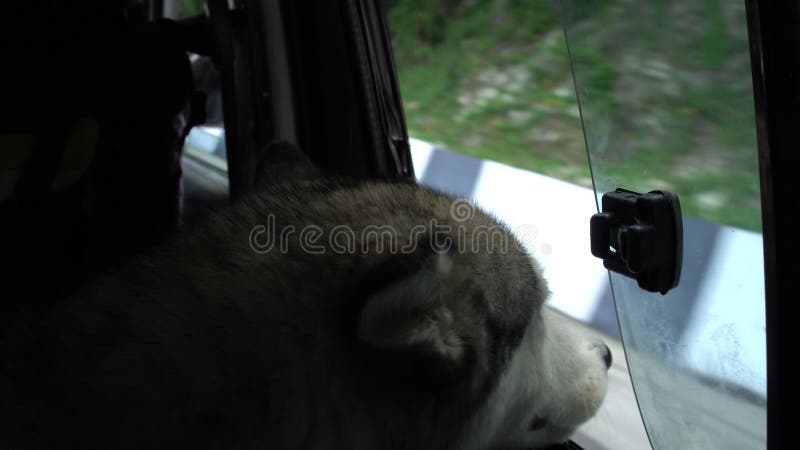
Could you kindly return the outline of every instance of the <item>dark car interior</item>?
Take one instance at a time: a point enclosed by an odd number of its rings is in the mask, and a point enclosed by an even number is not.
[[[383,4],[372,0],[253,1],[243,0],[208,0],[203,13],[183,18],[167,18],[160,0],[38,0],[0,5],[0,281],[0,315],[23,306],[43,309],[63,298],[88,279],[192,227],[213,210],[238,199],[256,187],[257,167],[270,142],[280,138],[298,144],[324,170],[360,178],[415,179]],[[787,308],[795,293],[792,281],[796,274],[796,223],[788,208],[794,201],[792,178],[797,167],[798,65],[797,5],[786,15],[767,3],[751,1],[754,57],[763,58],[760,66],[754,62],[762,183],[767,201],[764,214],[768,291],[770,401],[777,398],[778,376],[787,370],[777,352],[779,342],[788,342]],[[193,127],[206,124],[225,126],[227,170],[223,172],[196,162],[182,166],[184,141]],[[769,421],[772,442],[778,449],[791,425],[787,419]],[[773,419],[791,405],[787,397],[769,404]],[[786,395],[794,388],[784,381]]]
[[[19,6],[12,27],[3,27],[3,43],[11,43],[7,51],[2,94],[6,100],[2,129],[4,154],[15,154],[15,163],[5,169],[9,178],[3,194],[2,210],[3,224],[11,231],[3,234],[3,268],[12,274],[15,296],[5,301],[39,302],[65,292],[96,270],[154,242],[175,229],[180,219],[181,186],[180,158],[182,141],[191,126],[203,122],[202,93],[196,91],[190,64],[175,23],[147,21],[145,5],[120,2],[49,2],[48,7]],[[45,276],[49,283],[35,282]]]
[[[203,217],[204,213],[253,189],[256,163],[271,140],[281,138],[299,143],[319,165],[331,171],[359,177],[413,178],[405,128],[384,24],[379,2],[310,2],[301,7],[289,1],[280,9],[282,35],[267,26],[279,12],[277,3],[210,1],[201,14],[176,20],[163,18],[163,2],[117,0],[72,2],[50,1],[16,5],[3,17],[14,18],[2,27],[5,61],[2,81],[4,104],[0,135],[4,156],[0,211],[5,230],[2,237],[3,265],[14,293],[3,301],[4,305],[40,303],[64,295],[90,275],[147,248]],[[226,130],[228,186],[204,182],[202,173],[181,174],[182,143],[193,126],[223,121]],[[387,154],[370,154],[371,148],[388,148]]]

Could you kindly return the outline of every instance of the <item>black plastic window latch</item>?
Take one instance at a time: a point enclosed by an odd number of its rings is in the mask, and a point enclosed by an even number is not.
[[[614,272],[636,279],[641,289],[664,294],[678,285],[681,271],[683,247],[683,230],[680,203],[677,195],[666,191],[652,191],[645,194],[641,194],[619,188],[602,196],[602,212],[592,216],[590,223],[591,243],[591,251],[594,256],[602,259],[606,268]]]

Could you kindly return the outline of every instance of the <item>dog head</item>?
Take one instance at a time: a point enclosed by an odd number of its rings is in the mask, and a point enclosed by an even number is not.
[[[403,255],[393,255],[368,283],[368,293],[358,316],[357,333],[359,340],[371,348],[384,352],[396,365],[391,366],[395,375],[419,383],[429,382],[436,389],[453,389],[460,399],[444,396],[439,407],[444,412],[448,407],[470,413],[462,416],[457,448],[474,449],[505,448],[534,448],[565,441],[578,426],[593,416],[604,399],[611,356],[607,346],[545,306],[548,289],[538,266],[508,230],[488,215],[474,207],[424,189],[418,203],[429,209],[423,216],[436,218],[448,231],[442,243],[428,233],[417,242],[425,248]],[[421,214],[404,211],[405,206],[395,201],[398,214],[407,217]],[[466,218],[456,217],[455,207],[471,207]]]
[[[544,306],[549,292],[540,268],[509,229],[471,203],[410,183],[379,182],[348,184],[337,183],[306,185],[321,192],[308,198],[306,209],[347,224],[354,232],[352,246],[359,251],[357,259],[351,252],[325,252],[336,256],[327,263],[330,268],[346,260],[358,267],[355,296],[348,288],[342,297],[356,297],[354,319],[345,327],[362,351],[357,353],[352,365],[357,368],[345,378],[357,379],[355,393],[342,398],[378,398],[368,409],[385,429],[386,419],[377,417],[388,402],[402,410],[389,413],[399,436],[386,435],[393,443],[403,438],[410,448],[457,448],[461,449],[534,448],[561,442],[597,411],[605,395],[610,353],[605,345]],[[285,143],[275,155],[300,151]],[[302,167],[312,166],[306,158],[292,157]],[[362,391],[370,384],[377,387],[371,392]],[[280,180],[281,169],[269,178]]]

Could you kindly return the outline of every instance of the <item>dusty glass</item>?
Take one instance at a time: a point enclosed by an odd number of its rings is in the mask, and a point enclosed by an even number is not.
[[[654,449],[754,449],[766,447],[766,348],[760,200],[752,89],[744,3],[716,0],[655,2],[563,0],[561,5],[596,197],[620,187],[639,192],[666,190],[678,194],[682,205],[684,233],[683,270],[679,286],[665,295],[644,292],[632,279],[612,273],[611,282],[628,363],[640,410]]]

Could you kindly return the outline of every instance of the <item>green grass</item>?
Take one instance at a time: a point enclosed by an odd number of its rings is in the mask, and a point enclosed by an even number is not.
[[[665,189],[679,193],[686,215],[754,230],[760,230],[758,178],[752,98],[744,12],[740,5],[719,0],[684,1],[682,5],[664,1],[641,3],[633,13],[628,1],[563,2],[577,84],[594,173],[600,189],[623,187],[640,190]],[[412,135],[470,156],[495,160],[591,187],[585,146],[560,14],[551,1],[539,0],[395,0],[388,14],[409,130]]]
[[[205,0],[181,0],[179,6],[179,16],[182,18],[194,16],[204,12]]]

